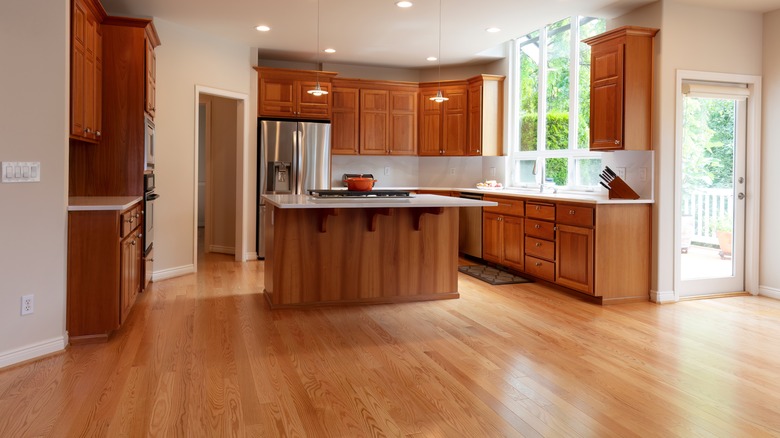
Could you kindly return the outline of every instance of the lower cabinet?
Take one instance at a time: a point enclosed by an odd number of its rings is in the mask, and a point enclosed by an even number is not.
[[[71,344],[106,341],[113,331],[117,329],[125,322],[138,294],[142,288],[142,274],[143,221],[141,204],[137,203],[124,210],[87,210],[69,211],[68,230],[67,328]]]
[[[648,300],[649,296],[651,239],[651,204],[582,204],[513,197],[485,196],[484,200],[497,202],[499,206],[483,208],[483,259],[597,298],[604,304]]]

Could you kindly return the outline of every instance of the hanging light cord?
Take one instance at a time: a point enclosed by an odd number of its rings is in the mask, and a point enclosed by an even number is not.
[[[441,46],[442,34],[441,30],[442,24],[442,0],[439,0],[439,15],[438,38],[438,67],[439,91],[441,91]]]

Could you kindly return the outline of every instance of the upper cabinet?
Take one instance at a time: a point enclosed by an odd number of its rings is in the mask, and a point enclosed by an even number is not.
[[[391,155],[417,155],[417,84],[391,81],[372,81],[357,79],[344,79],[336,78],[332,80],[333,90],[332,129],[332,150],[334,154]]]
[[[259,67],[254,67],[258,74],[258,117],[275,117],[301,119],[309,119],[330,120],[332,100],[331,79],[337,73]],[[329,93],[318,96],[307,92],[314,89],[318,81],[322,90]]]
[[[466,155],[468,139],[467,134],[467,111],[468,83],[464,81],[448,81],[440,87],[438,83],[420,84],[420,108],[419,155],[436,156],[459,156]],[[447,100],[443,102],[436,102],[429,99],[436,96],[439,89]]]
[[[145,70],[146,74],[145,83],[145,112],[153,119],[155,115],[156,103],[156,64],[155,43],[152,38],[147,38],[145,50]],[[155,42],[159,45],[159,41]]]
[[[70,138],[90,142],[100,142],[102,134],[101,102],[102,84],[102,37],[101,24],[107,15],[99,1],[87,0],[73,0],[71,6],[71,87]]]
[[[628,26],[624,26],[584,40],[583,41],[591,46],[591,104],[590,149],[599,151],[614,150],[652,150],[651,120],[652,114],[654,38],[659,29]]]
[[[503,154],[503,90],[504,76],[492,75],[480,75],[469,79],[468,92],[468,140],[467,155],[474,156],[499,156]]]

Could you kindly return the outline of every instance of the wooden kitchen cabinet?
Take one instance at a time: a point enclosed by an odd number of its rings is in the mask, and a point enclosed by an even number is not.
[[[466,81],[448,81],[440,87],[437,83],[420,84],[420,126],[418,148],[418,155],[431,156],[461,156],[466,155],[468,141],[467,118],[468,85]],[[440,88],[443,96],[449,98],[449,100],[439,103],[429,99],[435,96]]]
[[[483,207],[483,259],[517,270],[522,271],[524,267],[524,244],[523,235],[524,231],[523,202],[516,199],[499,197],[485,196],[482,200],[496,202],[498,206],[488,207]]]
[[[70,343],[81,343],[106,341],[112,332],[117,329],[125,322],[138,294],[142,287],[141,269],[143,240],[143,219],[141,203],[137,202],[125,210],[99,210],[69,211],[68,223],[67,327]]]
[[[331,80],[337,73],[263,67],[254,67],[258,74],[258,117],[274,117],[302,119],[330,120],[332,103]],[[314,89],[318,81],[321,89],[329,93],[318,97],[308,93],[308,90]]]
[[[70,138],[93,143],[100,142],[102,134],[102,70],[103,66],[102,51],[102,35],[101,24],[107,14],[98,0],[73,0],[71,4],[71,59]]]
[[[390,115],[389,104],[389,91],[380,89],[360,89],[360,145],[359,149],[361,155],[388,155],[390,147],[389,122]]]
[[[331,152],[335,155],[354,155],[359,153],[359,122],[360,118],[359,109],[360,93],[359,84],[351,82],[338,81],[334,79],[332,85],[331,138]]]
[[[146,73],[145,82],[145,110],[149,117],[153,119],[155,115],[156,103],[156,60],[155,47],[151,39],[147,39],[145,53],[145,69]]]
[[[654,38],[659,29],[625,26],[582,40],[591,46],[590,149],[599,151],[608,150],[652,150],[652,125],[653,72]]]
[[[558,224],[557,228],[556,249],[556,283],[589,294],[593,294],[594,262],[594,242],[592,229]]]
[[[69,196],[138,196],[144,193],[143,181],[145,169],[145,120],[148,115],[150,90],[149,85],[149,50],[161,45],[152,20],[120,17],[108,17],[102,22],[103,64],[102,123],[104,127],[100,147],[96,148],[83,144],[71,144],[69,158]]]
[[[468,142],[466,155],[475,156],[503,156],[503,88],[504,76],[484,74],[468,79]]]

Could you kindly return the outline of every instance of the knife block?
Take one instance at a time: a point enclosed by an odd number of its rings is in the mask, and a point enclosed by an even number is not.
[[[639,199],[640,196],[623,181],[619,176],[615,176],[613,180],[608,183],[611,188],[609,191],[609,199]]]

